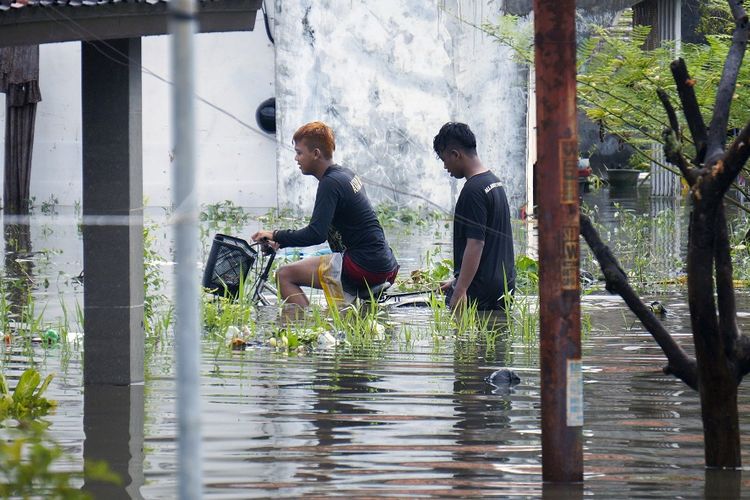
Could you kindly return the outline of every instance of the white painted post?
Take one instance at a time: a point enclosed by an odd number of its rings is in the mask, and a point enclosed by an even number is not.
[[[681,0],[658,0],[657,7],[657,18],[659,41],[675,40],[675,57],[679,57],[681,45]],[[652,148],[652,158],[657,161],[651,163],[651,195],[656,196],[667,196],[671,197],[678,196],[680,192],[680,177],[661,167],[658,163],[667,164],[663,151],[663,145],[655,144]]]
[[[175,286],[176,308],[175,336],[176,352],[178,436],[178,499],[197,499],[202,497],[200,394],[200,312],[199,279],[197,267],[199,238],[198,219],[198,197],[196,192],[195,149],[196,136],[194,102],[195,89],[194,76],[194,36],[197,29],[196,0],[170,0],[170,31],[172,35],[173,126],[174,153],[175,157],[172,178],[174,208],[173,223],[175,227]]]

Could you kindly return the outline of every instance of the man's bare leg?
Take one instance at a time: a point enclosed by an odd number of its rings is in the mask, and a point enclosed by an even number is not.
[[[317,272],[321,257],[311,257],[293,263],[282,266],[277,272],[277,278],[280,294],[287,304],[295,304],[302,307],[308,307],[309,301],[300,286],[310,286],[320,289],[321,287]]]

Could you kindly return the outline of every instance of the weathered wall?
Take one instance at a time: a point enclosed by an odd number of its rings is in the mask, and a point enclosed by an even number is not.
[[[262,16],[258,16],[255,32],[203,34],[196,37],[196,91],[200,96],[254,128],[249,128],[230,116],[200,101],[196,103],[198,130],[198,160],[201,203],[211,203],[229,199],[243,206],[267,207],[276,205],[276,145],[274,136],[256,131],[255,112],[260,102],[274,95],[274,51],[264,32]],[[72,205],[81,201],[81,86],[80,43],[46,44],[40,47],[40,83],[43,99],[38,105],[31,185],[31,193],[38,205],[54,196],[62,205]],[[170,80],[170,48],[168,36],[144,38],[142,48],[143,80],[143,125],[144,197],[149,205],[166,206],[171,203],[171,86],[163,80]],[[0,104],[0,119],[4,120],[4,106]]]
[[[279,204],[309,209],[315,196],[315,180],[301,176],[293,159],[291,138],[298,125],[317,119],[330,123],[337,135],[336,161],[354,169],[364,178],[369,194],[376,201],[392,200],[400,204],[423,204],[426,199],[450,211],[458,186],[450,180],[432,149],[432,139],[444,121],[466,121],[476,133],[480,158],[505,181],[511,203],[515,208],[524,204],[525,130],[527,70],[513,63],[510,51],[470,25],[494,19],[501,13],[501,1],[347,0],[302,0],[295,2],[276,2],[275,19],[276,25],[277,103],[280,115],[278,163],[279,181]]]
[[[309,208],[314,196],[315,180],[298,175],[291,148],[291,134],[300,124],[319,118],[332,124],[338,135],[337,160],[354,168],[369,180],[368,190],[375,201],[392,200],[400,204],[433,202],[449,211],[461,183],[450,180],[432,151],[431,140],[443,122],[450,120],[465,121],[476,131],[481,159],[504,179],[514,209],[524,204],[527,70],[512,62],[510,51],[470,25],[494,20],[504,11],[525,15],[531,3],[526,0],[276,0],[273,11],[276,48],[268,42],[260,15],[254,32],[198,35],[197,40],[197,92],[225,112],[197,103],[201,202],[206,203],[229,199],[244,206]],[[40,82],[44,100],[39,104],[31,189],[38,204],[55,196],[61,204],[71,205],[81,200],[80,46],[76,43],[41,46]],[[152,36],[143,40],[143,87],[144,195],[150,205],[167,205],[171,203],[170,118],[170,85],[150,75],[149,71],[169,80],[169,38]],[[274,137],[256,131],[254,116],[257,104],[277,93],[279,117],[278,148]],[[580,27],[593,20],[606,24],[630,0],[584,1]]]

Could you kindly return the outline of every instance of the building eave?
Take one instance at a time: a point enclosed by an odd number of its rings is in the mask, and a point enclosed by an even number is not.
[[[160,1],[155,3],[132,2],[103,3],[92,5],[38,5],[15,8],[0,12],[0,47],[8,46],[115,39],[167,34],[169,17],[168,2]],[[218,0],[199,3],[199,32],[253,31],[257,12],[261,6],[261,0]]]

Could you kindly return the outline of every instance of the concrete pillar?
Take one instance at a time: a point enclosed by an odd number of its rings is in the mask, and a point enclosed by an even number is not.
[[[136,38],[100,42],[82,42],[82,103],[84,284],[84,385],[103,384],[125,385],[143,381],[144,331],[143,321],[144,307],[142,158],[141,40]]]

